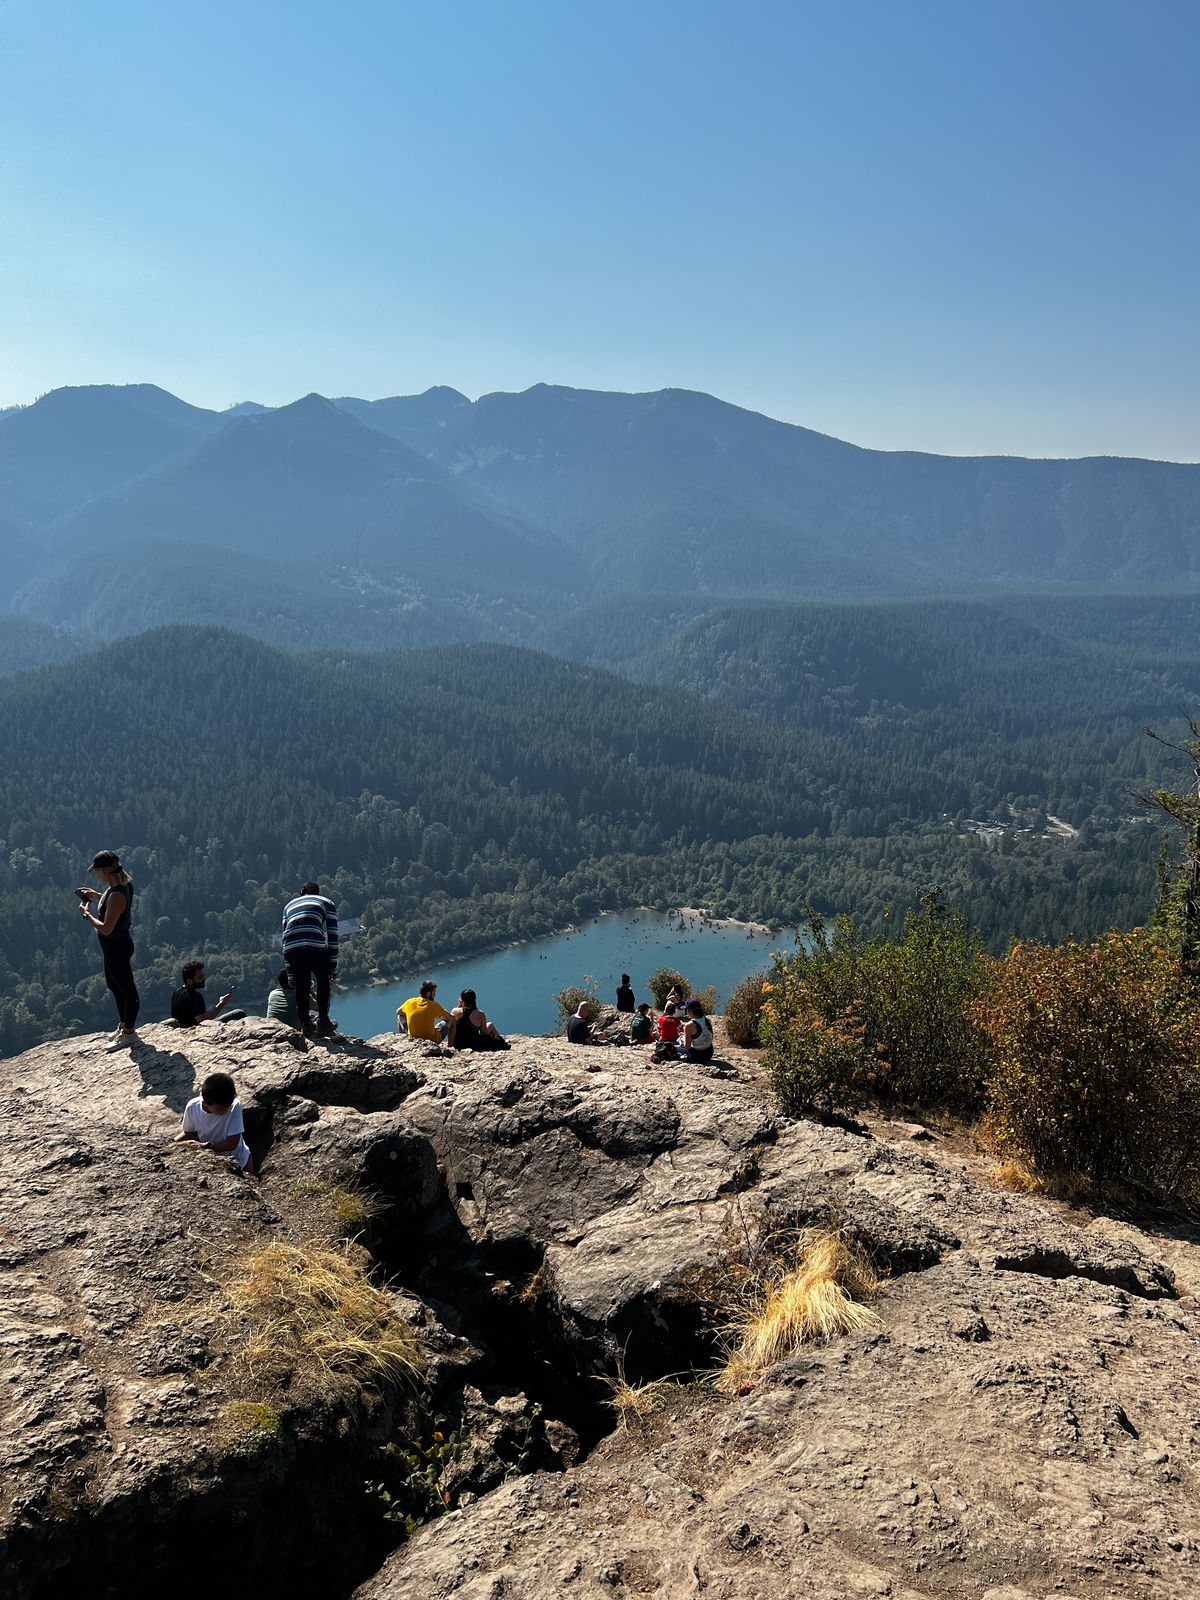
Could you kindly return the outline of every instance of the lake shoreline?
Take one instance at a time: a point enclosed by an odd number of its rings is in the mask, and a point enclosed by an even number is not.
[[[773,931],[767,924],[745,921],[735,918],[722,918],[712,917],[701,909],[689,907],[679,907],[680,917],[691,917],[700,921],[706,926],[724,928],[738,928],[746,930],[747,934],[764,937],[773,937]]]
[[[644,904],[621,908],[608,908],[587,919],[590,924],[606,918],[631,916],[643,913],[664,918],[675,915],[694,919],[713,929],[744,929],[748,937],[772,937],[772,931],[767,925],[733,918],[713,918],[698,908],[680,907],[664,912]],[[494,955],[507,950],[521,949],[583,931],[586,925],[571,922],[524,939],[499,940],[473,946],[455,955],[439,954],[428,959],[424,965],[427,970]],[[366,994],[376,989],[401,984],[408,975],[416,982],[420,981],[415,975],[402,973],[390,977],[376,973],[363,982],[337,987],[337,994],[343,996]]]

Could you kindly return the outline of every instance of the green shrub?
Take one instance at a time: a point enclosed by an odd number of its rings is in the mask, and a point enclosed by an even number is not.
[[[1015,945],[1006,958],[994,963],[989,993],[977,1003],[977,1018],[992,1043],[993,1060],[989,1091],[989,1122],[1001,1152],[1024,1161],[1041,1178],[1080,1174],[1095,1182],[1119,1182],[1167,1196],[1196,1195],[1200,1184],[1200,998],[1192,980],[1180,978],[1178,956],[1161,937],[1143,929],[1114,933],[1090,944]]]
[[[986,1047],[973,1007],[989,975],[977,934],[932,891],[906,920],[902,941],[866,940],[847,916],[829,925],[815,915],[808,920],[808,948],[776,957],[767,985],[760,1028],[769,1079],[784,1110],[856,1110],[868,1094],[970,1112],[982,1103]]]
[[[741,1046],[758,1046],[762,1043],[760,1029],[767,982],[766,973],[759,972],[745,979],[731,994],[725,1008],[725,1023],[727,1035],[733,1044]]]
[[[567,986],[554,996],[559,1028],[565,1029],[569,1018],[575,1014],[580,1004],[587,1002],[588,1007],[587,1018],[589,1024],[595,1022],[600,1014],[601,1004],[597,994],[582,985]]]
[[[808,984],[796,972],[784,970],[773,975],[761,1025],[767,1077],[782,1111],[796,1117],[814,1110],[824,1114],[856,1111],[864,1101],[870,1077],[866,1073],[862,1023],[852,1005],[841,1016],[823,1017]]]
[[[920,1105],[973,1113],[982,1105],[987,1044],[974,1017],[973,1006],[988,981],[989,971],[977,932],[970,928],[961,912],[949,910],[934,891],[905,920],[903,939],[898,943],[878,941],[865,948],[858,976],[858,995],[864,1006],[865,1043],[874,1060],[878,1093]]]
[[[676,987],[686,995],[691,995],[691,987],[687,979],[679,972],[668,967],[661,967],[650,976],[647,984],[657,1009],[661,1010],[672,987]]]
[[[443,1416],[423,1417],[408,1438],[384,1444],[377,1460],[382,1480],[366,1482],[365,1489],[376,1502],[383,1520],[411,1538],[420,1526],[443,1515],[454,1504],[456,1469],[471,1447],[472,1437],[464,1423],[452,1427]]]

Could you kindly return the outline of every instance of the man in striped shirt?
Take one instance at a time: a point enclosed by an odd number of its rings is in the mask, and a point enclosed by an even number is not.
[[[320,893],[319,884],[310,881],[303,886],[301,894],[288,902],[282,915],[282,947],[284,960],[292,976],[302,1033],[329,1036],[337,1031],[329,1016],[331,981],[336,976],[338,952],[338,921],[334,903]],[[315,1029],[309,1020],[310,992],[315,979],[318,1019]]]

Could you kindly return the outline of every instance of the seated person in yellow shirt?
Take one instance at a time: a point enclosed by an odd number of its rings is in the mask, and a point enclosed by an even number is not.
[[[437,1043],[443,1038],[451,1015],[434,999],[438,985],[430,980],[424,980],[420,986],[419,995],[404,1002],[397,1010],[397,1028],[399,1033],[407,1033],[410,1037]]]

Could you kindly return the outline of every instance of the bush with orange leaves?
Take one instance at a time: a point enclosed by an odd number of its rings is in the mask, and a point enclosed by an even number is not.
[[[1114,932],[1092,943],[1069,942],[1059,947],[1018,944],[993,966],[991,982],[975,1006],[975,1020],[990,1039],[989,1124],[1001,1152],[1021,1159],[1042,1179],[1081,1174],[1094,1183],[1123,1185],[1164,1197],[1196,1198],[1200,1193],[1200,993],[1194,980],[1181,979],[1178,960],[1152,931]]]

